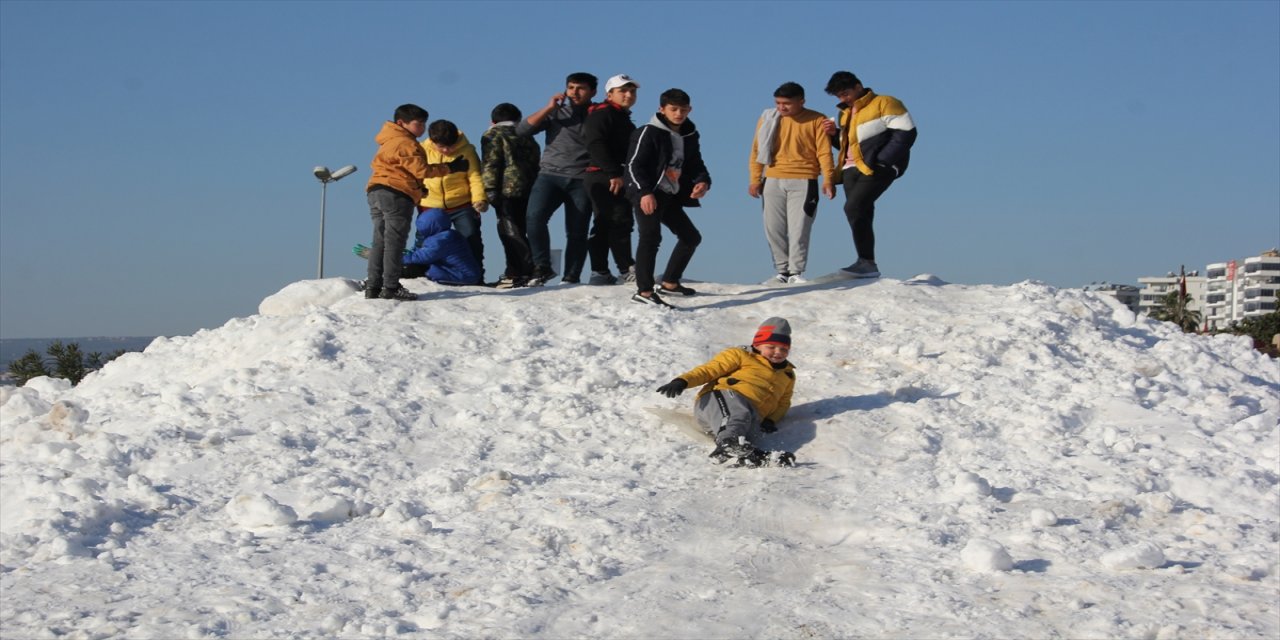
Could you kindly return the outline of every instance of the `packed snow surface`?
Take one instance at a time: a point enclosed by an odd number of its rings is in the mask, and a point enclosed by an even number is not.
[[[961,286],[926,277],[779,288],[705,283],[674,312],[633,304],[625,287],[554,286],[504,291],[407,281],[419,302],[366,301],[345,278],[298,282],[262,302],[260,314],[124,355],[74,388],[46,377],[0,393],[0,636],[7,638],[363,638],[718,638],[971,637],[1276,638],[1280,631],[1280,371],[1242,338],[1192,336],[1133,314],[1105,297],[1028,282],[1010,286]],[[785,316],[793,326],[797,389],[792,410],[764,445],[797,452],[797,468],[733,469],[710,463],[708,442],[690,435],[693,389],[673,401],[654,389],[728,346],[744,344],[768,316]]]

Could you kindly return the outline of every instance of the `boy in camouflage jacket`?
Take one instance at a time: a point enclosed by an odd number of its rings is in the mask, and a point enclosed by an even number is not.
[[[481,137],[482,169],[482,180],[487,200],[494,208],[497,219],[498,231],[505,253],[506,269],[497,286],[503,288],[523,286],[532,274],[534,267],[526,229],[526,216],[529,192],[538,173],[541,149],[533,137],[517,135],[515,125],[523,116],[514,104],[500,103],[491,112],[491,126]]]

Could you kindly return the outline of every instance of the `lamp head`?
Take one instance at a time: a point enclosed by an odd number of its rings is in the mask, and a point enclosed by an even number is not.
[[[326,183],[332,179],[331,173],[327,167],[322,166],[318,166],[313,169],[314,176],[323,183]]]
[[[330,180],[332,181],[336,181],[353,173],[358,169],[355,165],[346,165],[331,173]]]

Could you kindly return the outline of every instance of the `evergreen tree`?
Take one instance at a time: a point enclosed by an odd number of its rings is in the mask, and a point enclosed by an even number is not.
[[[54,371],[53,376],[69,380],[73,385],[79,383],[88,372],[85,365],[85,356],[77,343],[64,344],[59,340],[55,340],[46,350],[53,362]]]
[[[21,357],[9,363],[8,371],[15,379],[19,386],[36,377],[51,375],[43,359],[35,350],[30,349]]]
[[[99,369],[107,363],[127,352],[123,349],[119,349],[104,357],[99,351],[85,355],[77,343],[64,344],[59,340],[55,340],[46,349],[47,358],[43,358],[34,350],[30,350],[20,358],[9,363],[8,371],[20,387],[35,377],[48,376],[68,379],[73,385],[79,383],[89,372]]]

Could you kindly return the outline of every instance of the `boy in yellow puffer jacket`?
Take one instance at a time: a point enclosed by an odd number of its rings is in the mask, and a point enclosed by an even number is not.
[[[488,208],[482,177],[482,166],[474,146],[458,129],[455,124],[447,120],[435,120],[427,129],[427,140],[421,143],[429,163],[444,163],[464,159],[468,164],[467,171],[429,178],[424,182],[427,192],[419,202],[420,212],[438,208],[449,217],[453,228],[465,237],[477,262],[481,265],[481,279],[483,283],[483,244],[481,234],[480,217]]]
[[[791,330],[787,319],[772,317],[764,321],[755,334],[751,346],[731,347],[720,352],[712,360],[681,375],[657,390],[672,399],[691,385],[703,385],[695,401],[695,415],[700,425],[715,438],[716,447],[710,456],[720,463],[732,458],[753,466],[761,464],[766,453],[755,447],[762,433],[776,432],[776,424],[790,408],[795,379],[794,366],[787,360],[791,344]]]

